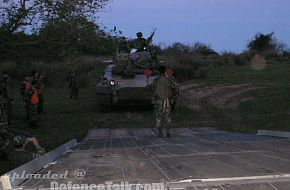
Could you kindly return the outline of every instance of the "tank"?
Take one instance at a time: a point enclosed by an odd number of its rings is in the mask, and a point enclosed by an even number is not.
[[[152,105],[151,100],[153,92],[147,90],[146,86],[151,84],[156,77],[158,77],[158,73],[155,69],[160,65],[156,63],[156,61],[151,59],[151,56],[149,51],[140,52],[136,53],[131,51],[131,53],[117,53],[115,59],[111,61],[106,61],[107,66],[103,72],[100,82],[96,85],[98,108],[99,106],[100,111],[105,112],[110,111],[114,105],[125,106],[140,105]],[[150,77],[149,74],[145,75],[143,71],[152,71]]]

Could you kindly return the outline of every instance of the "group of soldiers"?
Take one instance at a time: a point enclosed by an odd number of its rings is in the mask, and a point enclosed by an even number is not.
[[[0,123],[0,157],[6,159],[16,161],[16,163],[30,160],[39,156],[45,153],[45,150],[38,143],[37,139],[32,136],[15,130],[10,127],[11,123],[12,109],[13,98],[12,93],[11,86],[10,82],[11,78],[7,72],[3,71],[1,76],[0,95],[0,114],[1,118]],[[29,127],[36,127],[36,115],[44,111],[44,102],[43,97],[44,91],[43,78],[42,74],[35,71],[33,71],[29,77],[25,77],[25,79],[22,83],[21,87],[20,92],[23,98],[24,105],[26,113],[26,118],[29,122]],[[18,159],[21,158],[21,161]]]
[[[20,90],[20,92],[23,98],[24,108],[25,106],[26,119],[27,119],[29,123],[29,127],[33,127],[32,128],[37,126],[36,118],[38,114],[40,114],[44,112],[44,90],[43,75],[40,73],[36,71],[32,71],[30,76],[25,77],[24,81],[22,83]]]

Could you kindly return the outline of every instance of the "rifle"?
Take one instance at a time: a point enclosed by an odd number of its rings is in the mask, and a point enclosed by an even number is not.
[[[155,27],[151,33],[152,34],[148,37],[147,41],[148,45],[153,41],[153,38],[157,29],[157,27]]]

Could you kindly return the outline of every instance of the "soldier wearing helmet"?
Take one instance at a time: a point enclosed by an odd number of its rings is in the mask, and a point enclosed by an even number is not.
[[[137,32],[136,34],[137,38],[134,40],[133,41],[131,46],[133,46],[131,47],[137,49],[137,52],[141,52],[145,50],[145,49],[148,44],[147,45],[147,41],[144,37],[143,39],[143,35],[142,32]]]
[[[160,74],[158,78],[154,79],[152,84],[146,87],[148,88],[148,89],[153,91],[152,103],[154,104],[154,108],[156,119],[156,128],[158,128],[159,132],[158,138],[159,137],[163,137],[163,128],[167,129],[166,130],[166,136],[169,137],[171,136],[170,131],[171,118],[171,114],[172,106],[173,106],[172,99],[174,96],[176,92],[176,86],[174,82],[167,76],[166,75],[166,67],[164,66],[160,66],[158,70]]]

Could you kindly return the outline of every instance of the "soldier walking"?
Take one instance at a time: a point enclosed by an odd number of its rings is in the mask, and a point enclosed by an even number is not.
[[[71,73],[70,78],[69,88],[71,89],[70,96],[71,99],[77,99],[79,91],[78,80],[78,73],[79,72],[75,71]]]
[[[10,77],[7,72],[2,72],[2,79],[0,83],[0,106],[1,106],[0,110],[1,114],[1,122],[7,123],[9,126],[11,123],[12,105],[13,99],[11,91],[10,82]],[[4,120],[6,121],[3,121]]]
[[[156,127],[158,128],[159,132],[158,137],[163,137],[163,128],[166,128],[166,136],[169,137],[171,136],[170,132],[171,116],[172,99],[173,99],[175,95],[176,87],[173,81],[166,76],[166,67],[164,66],[160,66],[158,70],[159,70],[160,74],[156,79],[154,79],[152,84],[148,86],[148,89],[153,91],[152,103],[154,104],[154,108],[156,120]]]
[[[25,78],[21,85],[20,92],[23,98],[23,101],[26,115],[26,119],[29,119],[29,111],[30,113],[29,109],[30,103],[28,93],[28,91],[31,87],[31,77],[25,77]]]
[[[36,122],[36,118],[38,109],[39,99],[37,91],[36,84],[35,82],[32,82],[31,87],[28,89],[25,100],[26,100],[26,105],[28,105],[28,113],[29,127],[35,127],[37,126]]]

